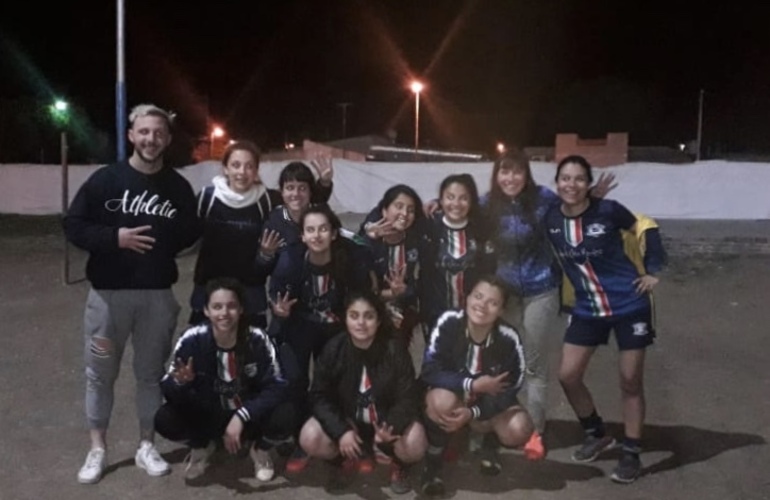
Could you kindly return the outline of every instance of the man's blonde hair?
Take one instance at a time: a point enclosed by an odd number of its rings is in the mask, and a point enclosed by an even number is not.
[[[175,113],[163,109],[153,104],[140,104],[131,109],[128,119],[130,124],[133,124],[136,119],[145,116],[156,116],[164,118],[167,122],[169,129],[173,123],[175,117]]]

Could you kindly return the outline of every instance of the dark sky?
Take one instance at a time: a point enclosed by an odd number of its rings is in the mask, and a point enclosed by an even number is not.
[[[422,77],[428,86],[421,99],[421,136],[426,143],[450,148],[488,150],[499,140],[520,146],[552,144],[556,132],[576,132],[585,137],[600,137],[611,131],[629,131],[632,145],[673,145],[696,137],[699,89],[704,88],[704,146],[714,152],[770,152],[770,9],[758,1],[706,2],[679,1],[523,0],[252,0],[232,1],[126,0],[126,77],[128,105],[150,101],[179,112],[182,128],[191,134],[205,135],[207,115],[225,126],[231,136],[252,138],[267,148],[306,137],[321,141],[342,136],[342,102],[347,102],[347,136],[396,130],[399,142],[410,143],[413,136],[414,100],[406,85],[411,75]],[[72,0],[42,7],[39,1],[0,6],[0,98],[9,99],[62,95],[83,109],[92,128],[114,135],[116,1]]]

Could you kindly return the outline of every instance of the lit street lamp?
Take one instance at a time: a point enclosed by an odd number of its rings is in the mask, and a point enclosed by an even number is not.
[[[415,127],[414,148],[416,154],[419,147],[419,115],[420,93],[424,88],[424,84],[419,81],[415,80],[410,85],[411,90],[415,95]]]
[[[65,101],[61,99],[57,99],[54,103],[49,106],[49,112],[54,123],[60,131],[60,150],[61,172],[61,194],[62,216],[66,216],[68,210],[69,200],[69,180],[68,157],[68,145],[66,128],[69,121],[69,104]],[[69,273],[69,258],[70,244],[65,238],[64,247],[64,255],[62,271],[62,279],[65,284],[70,284]]]
[[[214,143],[216,138],[224,137],[225,133],[224,129],[219,126],[214,126],[211,133],[210,148],[210,157],[213,158],[214,156]]]

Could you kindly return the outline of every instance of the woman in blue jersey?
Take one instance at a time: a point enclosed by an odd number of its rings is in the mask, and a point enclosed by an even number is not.
[[[270,281],[270,296],[273,303],[273,320],[270,326],[269,333],[281,347],[281,353],[300,420],[308,416],[307,390],[309,382],[309,368],[311,357],[316,361],[325,344],[343,328],[344,310],[344,297],[351,291],[374,288],[371,258],[368,248],[340,235],[341,223],[336,214],[325,203],[308,207],[299,219],[302,229],[302,244],[290,246],[279,254],[277,264]],[[293,473],[301,471],[307,463],[307,458],[298,447],[295,453],[287,463],[287,472]]]
[[[626,251],[623,232],[635,230],[637,218],[617,201],[597,199],[589,196],[592,174],[590,165],[582,156],[568,156],[557,166],[556,181],[560,204],[549,211],[546,217],[547,234],[565,273],[575,290],[575,301],[570,323],[565,335],[559,377],[563,389],[586,434],[584,444],[572,454],[572,459],[579,462],[589,462],[615,444],[615,440],[605,433],[603,422],[597,412],[591,395],[583,380],[588,364],[597,347],[608,342],[610,332],[614,331],[619,350],[619,370],[624,422],[623,454],[611,476],[613,482],[632,483],[641,472],[640,445],[645,409],[643,374],[646,347],[652,343],[655,335],[652,320],[651,290],[659,281],[653,274],[662,267],[664,253],[659,238],[647,235],[644,263],[634,262]]]
[[[557,195],[548,188],[535,184],[528,158],[521,150],[511,150],[496,160],[493,167],[490,191],[480,200],[489,222],[490,239],[496,258],[496,275],[508,286],[510,294],[502,317],[517,329],[522,337],[527,364],[527,371],[524,389],[526,406],[535,424],[535,431],[524,447],[525,456],[531,460],[542,459],[547,452],[542,437],[545,430],[549,365],[549,357],[556,347],[557,340],[564,327],[564,319],[559,315],[561,274],[556,267],[543,222],[549,209],[559,203]],[[613,176],[601,177],[592,191],[596,196],[604,196],[612,187]]]
[[[274,467],[269,452],[274,443],[290,436],[294,414],[292,405],[288,401],[288,387],[277,358],[274,345],[261,329],[250,326],[243,321],[243,287],[233,278],[211,280],[207,285],[204,313],[210,321],[190,328],[178,340],[170,370],[161,383],[166,402],[155,414],[155,430],[171,441],[185,442],[191,447],[184,463],[186,480],[197,478],[205,472],[215,448],[214,441],[221,438],[227,452],[235,454],[249,441],[255,441],[249,452],[254,462],[256,479],[267,482],[274,477]]]
[[[420,301],[421,317],[426,321],[426,335],[443,312],[450,309],[462,309],[465,305],[465,298],[478,277],[493,272],[495,263],[491,253],[491,246],[487,244],[486,226],[483,221],[477,188],[473,177],[468,174],[454,174],[446,177],[442,182],[439,189],[439,209],[430,216],[428,220],[431,232],[430,239],[430,251],[424,259],[425,266],[421,271],[421,286]]]

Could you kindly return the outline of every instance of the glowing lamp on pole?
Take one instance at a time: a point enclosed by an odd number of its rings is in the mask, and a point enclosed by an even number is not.
[[[416,80],[411,83],[410,87],[411,91],[415,94],[415,127],[414,148],[416,153],[419,147],[419,115],[420,93],[424,88],[424,84],[421,82]]]

